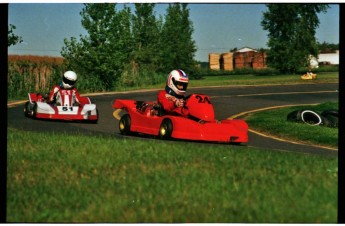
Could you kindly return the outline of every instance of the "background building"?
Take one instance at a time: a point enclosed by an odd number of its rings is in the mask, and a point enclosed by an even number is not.
[[[252,69],[260,69],[267,68],[266,60],[267,56],[266,52],[261,52],[254,49],[248,47],[244,47],[234,52],[218,53],[209,53],[209,69],[214,70],[222,70],[231,71],[235,69],[251,68]],[[321,52],[318,57],[318,61],[320,65],[339,65],[339,50],[331,52]]]
[[[339,65],[339,50],[337,50],[333,52],[323,53],[321,52],[318,57],[318,61],[320,65]]]
[[[214,53],[209,53],[209,69],[216,70],[224,70],[231,71],[235,69],[249,68],[256,69],[261,69],[267,67],[266,62],[266,52],[259,52],[256,50],[248,47],[244,47],[234,52],[220,53],[222,54]]]

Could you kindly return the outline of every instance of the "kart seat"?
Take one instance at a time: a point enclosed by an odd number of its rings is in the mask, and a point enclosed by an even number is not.
[[[157,115],[160,116],[166,115],[165,114],[165,113],[164,109],[162,105],[158,103],[155,103],[153,106],[153,108],[156,112],[157,110]]]
[[[141,113],[145,112],[145,111],[148,106],[148,104],[144,101],[137,101],[135,102],[137,111],[141,112]]]
[[[136,101],[135,103],[137,111],[143,113],[145,113],[148,109],[150,110],[152,115],[163,116],[165,113],[163,108],[161,104],[157,103],[148,103],[144,101]]]

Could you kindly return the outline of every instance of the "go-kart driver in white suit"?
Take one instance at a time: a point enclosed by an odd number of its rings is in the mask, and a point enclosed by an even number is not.
[[[189,113],[187,108],[184,108],[185,100],[183,99],[188,85],[189,79],[187,74],[183,70],[177,69],[179,70],[174,70],[169,73],[167,80],[165,90],[161,90],[158,94],[157,101],[163,108],[167,114],[176,114],[181,115],[187,117]]]
[[[66,71],[63,76],[62,80],[59,86],[54,86],[52,89],[48,98],[48,102],[51,103],[55,103],[55,104],[64,106],[79,105],[80,103],[79,98],[80,100],[80,95],[76,88],[75,89],[75,84],[77,80],[77,75],[75,72],[71,71]]]

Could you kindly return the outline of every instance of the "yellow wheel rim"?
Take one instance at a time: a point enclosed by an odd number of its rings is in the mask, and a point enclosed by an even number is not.
[[[124,130],[125,126],[123,122],[120,122],[119,126],[120,130]]]
[[[161,126],[160,133],[163,137],[166,133],[166,129],[163,127],[162,128]]]

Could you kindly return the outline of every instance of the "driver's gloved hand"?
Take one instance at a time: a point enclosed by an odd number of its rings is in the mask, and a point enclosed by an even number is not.
[[[185,102],[183,99],[176,99],[175,104],[177,107],[183,107]]]

